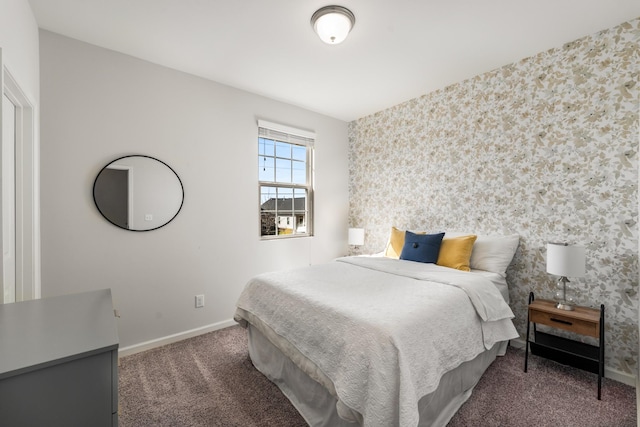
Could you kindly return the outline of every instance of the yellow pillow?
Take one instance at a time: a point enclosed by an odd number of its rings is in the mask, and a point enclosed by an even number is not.
[[[399,259],[401,253],[404,245],[405,235],[405,231],[392,227],[390,236],[385,251],[385,257]]]
[[[439,265],[456,269],[463,271],[470,271],[470,259],[473,247],[477,237],[476,235],[467,235],[469,236],[464,236],[449,238],[443,238],[438,258],[436,265]]]

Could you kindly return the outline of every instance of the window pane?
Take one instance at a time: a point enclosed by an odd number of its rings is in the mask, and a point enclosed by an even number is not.
[[[302,189],[294,189],[294,211],[296,214],[299,213],[304,213],[306,210],[306,190]]]
[[[276,235],[275,214],[270,212],[261,212],[261,236],[270,235]]]
[[[305,233],[307,232],[306,221],[306,214],[296,214],[296,225],[295,232],[298,233]]]
[[[276,159],[276,182],[280,182],[291,183],[292,181],[292,161],[283,159]]]
[[[300,189],[294,189],[294,207],[295,225],[295,229],[296,233],[306,233],[306,217],[307,219],[306,210],[306,190]]]
[[[293,189],[294,193],[294,197],[297,198],[305,198],[306,200],[306,195],[307,191],[306,189],[296,188]]]
[[[283,235],[294,234],[295,226],[295,217],[289,216],[278,216],[277,219],[278,229],[277,231],[278,235]]]
[[[275,174],[274,157],[266,157],[262,156],[264,157],[259,157],[259,181],[267,181],[274,182],[275,178],[274,176]]]
[[[287,143],[279,142],[280,141],[276,142],[276,157],[281,157],[290,159],[291,157],[291,149],[292,145]]]
[[[296,184],[306,184],[306,166],[304,162],[297,161],[293,161],[292,164],[293,169],[293,173],[292,182]]]
[[[277,196],[277,192],[275,187],[271,187],[261,186],[260,191],[260,195],[261,211],[276,211],[276,203],[275,201]]]
[[[306,161],[306,147],[301,146],[293,145],[292,149],[293,153],[292,158],[295,160]]]
[[[269,139],[261,138],[259,138],[259,155],[268,156],[274,157],[274,141]]]
[[[286,215],[290,215],[293,210],[293,197],[294,193],[292,188],[278,188],[278,205],[277,209],[279,214]]]

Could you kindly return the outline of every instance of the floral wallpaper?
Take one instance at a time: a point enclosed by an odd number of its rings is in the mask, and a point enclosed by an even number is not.
[[[638,166],[640,70],[640,18],[620,25],[445,88],[349,123],[350,226],[366,228],[365,245],[360,252],[380,252],[385,246],[391,226],[413,230],[474,232],[480,234],[520,234],[520,245],[507,275],[515,324],[523,338],[526,331],[526,309],[529,291],[535,292],[537,298],[553,298],[556,277],[546,273],[546,243],[560,241],[586,245],[587,271],[583,278],[570,278],[580,304],[596,307],[605,304],[606,367],[633,375],[638,371]]]

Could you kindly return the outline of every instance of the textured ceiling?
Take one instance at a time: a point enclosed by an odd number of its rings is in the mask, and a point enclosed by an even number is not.
[[[346,121],[357,119],[413,98],[640,16],[640,0],[344,0],[335,4],[349,8],[356,15],[356,24],[346,41],[338,46],[326,45],[317,38],[309,23],[314,10],[331,3],[313,0],[29,0],[38,23],[41,28],[238,88],[296,105]]]

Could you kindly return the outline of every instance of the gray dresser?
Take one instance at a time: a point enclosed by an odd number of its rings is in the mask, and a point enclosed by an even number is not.
[[[0,306],[0,425],[13,427],[30,426],[84,426],[118,426],[118,380],[117,363],[119,342],[110,289],[1,305]]]

